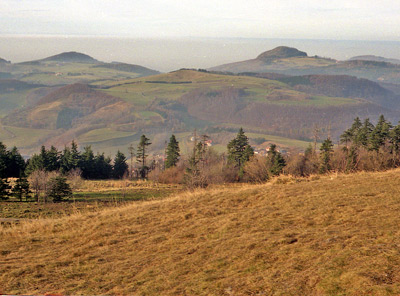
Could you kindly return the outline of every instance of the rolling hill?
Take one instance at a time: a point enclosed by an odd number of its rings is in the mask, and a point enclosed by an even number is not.
[[[0,293],[5,294],[32,294],[97,295],[102,294],[125,295],[361,295],[398,295],[400,291],[399,222],[400,198],[398,192],[400,181],[399,169],[387,172],[335,175],[305,179],[280,178],[269,184],[233,186],[185,193],[162,200],[137,203],[91,213],[76,214],[68,217],[24,222],[20,225],[0,228],[0,260],[2,268],[0,275]]]
[[[38,60],[19,63],[15,64],[9,63],[0,63],[0,72],[8,78],[12,78],[34,84],[55,85],[64,85],[76,83],[90,83],[103,80],[117,80],[141,77],[145,76],[158,74],[159,72],[142,66],[119,63],[105,63],[97,60],[85,54],[76,52],[65,52],[53,56]]]
[[[172,132],[177,135],[185,150],[190,149],[190,132],[196,129],[211,136],[216,147],[222,151],[228,142],[241,126],[255,138],[264,138],[267,144],[273,142],[288,148],[291,139],[311,141],[314,129],[317,125],[325,136],[329,133],[335,137],[348,127],[356,116],[363,118],[368,117],[374,120],[382,113],[392,122],[396,122],[400,101],[396,95],[373,82],[348,76],[307,76],[293,77],[279,75],[271,78],[236,75],[224,75],[192,70],[180,70],[169,73],[125,80],[96,82],[91,85],[83,84],[76,84],[60,87],[42,87],[25,91],[25,106],[8,113],[2,118],[3,132],[0,136],[8,145],[21,139],[10,131],[18,127],[18,135],[38,134],[39,138],[20,148],[28,153],[38,149],[39,144],[54,145],[60,148],[73,139],[77,139],[81,146],[92,145],[95,150],[114,154],[119,149],[126,152],[130,143],[136,142],[143,133],[155,139],[152,148],[156,151],[163,151],[165,142]],[[307,146],[307,142],[292,141],[294,147],[303,148]],[[276,143],[276,136],[284,137]]]
[[[39,60],[39,62],[44,62],[51,61],[55,62],[74,63],[98,63],[98,61],[88,55],[82,53],[74,52],[65,52]]]
[[[185,150],[190,150],[190,132],[196,129],[211,136],[217,150],[222,151],[231,137],[242,127],[255,138],[265,138],[264,146],[279,139],[278,145],[304,148],[313,136],[313,131],[318,127],[321,131],[321,139],[329,134],[335,138],[350,125],[354,117],[369,118],[373,121],[382,113],[393,123],[397,122],[400,108],[400,89],[396,83],[400,73],[400,66],[382,61],[354,60],[341,62],[316,56],[311,57],[297,49],[282,46],[261,54],[252,60],[216,67],[215,71],[183,69],[165,74],[137,65],[114,62],[106,64],[79,52],[67,52],[39,60],[16,64],[0,62],[0,74],[11,79],[0,79],[0,115],[1,119],[0,140],[10,146],[18,143],[22,152],[28,154],[37,150],[41,144],[54,145],[61,149],[74,138],[83,146],[92,145],[95,150],[112,154],[119,150],[126,152],[130,143],[136,143],[141,134],[145,133],[154,139],[152,147],[155,152],[163,151],[165,142],[172,132],[177,135]],[[23,138],[31,135],[30,140],[24,142]]]
[[[372,55],[364,55],[360,56],[356,56],[349,59],[350,60],[363,60],[370,61],[383,62],[395,64],[400,64],[400,60],[396,59],[392,59],[378,56]]]
[[[210,68],[209,70],[213,71],[237,73],[249,72],[260,73],[270,72],[284,74],[293,76],[310,75],[348,75],[371,80],[377,82],[382,82],[400,84],[400,66],[395,60],[377,57],[366,56],[356,57],[346,61],[338,61],[327,58],[322,58],[318,56],[309,57],[306,53],[293,48],[285,47],[282,46],[260,54],[257,58],[244,61],[231,63]]]
[[[0,58],[0,64],[9,64],[10,62],[2,58]]]
[[[274,72],[291,75],[294,74],[301,74],[301,71],[322,67],[330,66],[336,64],[335,60],[315,56],[310,58],[306,53],[290,47],[281,46],[262,53],[254,59],[238,62],[223,65],[210,68],[209,71],[214,71],[238,73],[245,72],[254,72],[258,73],[267,72]],[[294,69],[298,72],[293,73]]]

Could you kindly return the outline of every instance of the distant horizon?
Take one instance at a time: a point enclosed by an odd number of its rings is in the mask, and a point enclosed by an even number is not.
[[[226,37],[222,38],[210,37],[176,37],[140,38],[111,36],[82,36],[0,34],[0,57],[15,63],[30,61],[41,59],[64,52],[74,51],[86,54],[100,61],[107,62],[119,62],[139,65],[164,72],[168,72],[182,68],[208,68],[227,63],[236,62],[249,59],[253,59],[261,53],[272,49],[278,46],[286,46],[293,47],[306,52],[310,57],[315,55],[338,60],[345,60],[355,56],[366,55],[374,55],[389,58],[400,59],[400,41],[360,40],[345,40],[286,38],[272,38]]]
[[[400,2],[391,0],[382,0],[378,2],[373,0],[338,0],[334,2],[323,2],[316,0],[297,1],[293,0],[272,1],[250,0],[204,0],[200,2],[195,0],[180,1],[176,0],[163,1],[159,0],[138,1],[118,0],[113,1],[99,0],[67,0],[63,1],[53,0],[3,0],[0,12],[0,34],[29,34],[71,36],[81,35],[90,36],[127,36],[133,38],[151,38],[158,37],[177,38],[187,36],[202,37],[200,36],[238,38],[280,38],[289,39],[294,38],[318,40],[322,39],[337,40],[393,40],[400,41]]]

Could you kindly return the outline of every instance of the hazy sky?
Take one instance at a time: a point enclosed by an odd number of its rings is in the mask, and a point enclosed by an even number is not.
[[[322,39],[364,40],[400,40],[400,0],[337,0],[333,1],[315,0],[148,0],[0,0],[0,34],[48,35],[94,35],[136,37],[235,37],[258,38],[299,38]]]

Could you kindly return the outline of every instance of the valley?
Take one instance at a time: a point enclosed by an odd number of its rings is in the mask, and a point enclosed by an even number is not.
[[[373,57],[339,62],[327,58],[309,57],[305,52],[282,46],[261,54],[254,60],[236,63],[207,70],[197,69],[182,69],[166,73],[162,73],[140,66],[121,63],[104,63],[82,53],[68,52],[38,60],[14,64],[4,60],[0,65],[0,72],[8,79],[0,79],[0,109],[1,122],[0,139],[8,146],[18,145],[23,154],[30,155],[39,149],[40,145],[53,145],[61,149],[75,139],[81,148],[89,144],[96,151],[112,154],[119,150],[126,153],[129,145],[137,142],[141,134],[145,133],[153,139],[153,153],[161,153],[170,134],[175,133],[187,152],[189,150],[191,134],[195,129],[210,136],[216,149],[222,152],[229,138],[242,126],[250,133],[266,139],[266,144],[273,142],[286,149],[304,149],[313,139],[316,128],[320,131],[319,139],[330,135],[335,138],[357,116],[370,118],[373,122],[382,113],[392,122],[397,122],[400,103],[397,87],[397,80],[383,80],[371,76],[377,66],[382,71],[390,71],[391,78],[396,76],[397,66]]]

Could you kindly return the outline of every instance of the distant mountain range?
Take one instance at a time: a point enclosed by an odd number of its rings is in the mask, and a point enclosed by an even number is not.
[[[400,60],[398,59],[392,59],[378,56],[370,55],[361,55],[363,56],[358,56],[350,58],[349,60],[360,60],[369,61],[382,62],[396,64],[400,64]]]
[[[10,63],[10,62],[2,58],[0,58],[0,64],[6,64]]]
[[[56,146],[61,149],[74,138],[81,146],[92,145],[94,150],[115,153],[118,149],[127,153],[128,144],[137,143],[143,132],[151,138],[153,151],[163,151],[165,141],[173,132],[182,144],[181,151],[191,151],[191,131],[197,129],[198,133],[205,133],[211,136],[215,148],[221,152],[240,126],[244,127],[252,144],[264,147],[273,142],[281,146],[305,148],[312,139],[314,129],[318,127],[321,131],[321,139],[329,134],[336,138],[358,116],[376,120],[381,113],[394,123],[398,121],[400,106],[400,66],[385,58],[373,57],[356,57],[344,62],[310,55],[305,52],[292,48],[282,46],[262,53],[254,59],[219,66],[206,70],[179,70],[164,74],[142,66],[116,62],[104,63],[82,53],[68,52],[35,61],[20,63],[0,62],[0,140],[9,146],[16,145],[26,154],[37,151],[42,144]]]
[[[32,61],[28,61],[20,63],[0,62],[0,78],[12,78],[24,81],[28,83],[50,85],[65,85],[73,83],[92,83],[96,81],[109,80],[121,80],[159,74],[160,72],[142,66],[122,63],[107,63],[99,61],[88,55],[76,52],[65,52],[42,59]]]
[[[361,56],[352,58],[347,61],[338,61],[333,59],[316,56],[309,57],[306,53],[290,47],[281,46],[272,50],[264,52],[254,59],[238,62],[231,63],[213,67],[207,70],[221,72],[239,73],[248,72],[261,73],[270,72],[291,75],[310,75],[314,74],[337,75],[350,75],[375,81],[400,84],[400,65],[398,65],[398,60],[372,56]]]

